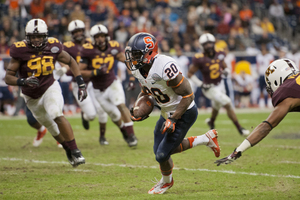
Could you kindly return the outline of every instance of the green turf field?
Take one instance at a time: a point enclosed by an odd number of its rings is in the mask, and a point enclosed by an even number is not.
[[[261,143],[245,152],[241,158],[230,165],[215,166],[214,162],[216,159],[213,152],[205,146],[200,146],[172,156],[175,166],[173,172],[174,186],[163,195],[150,195],[146,193],[161,177],[159,168],[152,151],[153,139],[153,130],[158,116],[153,115],[144,122],[135,123],[134,127],[139,143],[137,149],[130,149],[122,138],[121,134],[113,124],[109,122],[106,136],[110,146],[100,146],[98,141],[99,133],[97,120],[93,121],[89,132],[83,129],[80,118],[68,118],[73,128],[78,146],[86,159],[86,164],[74,169],[68,162],[63,149],[58,148],[54,139],[47,133],[41,146],[36,148],[32,146],[32,141],[36,134],[35,130],[28,125],[24,117],[20,119],[0,118],[0,199],[16,200],[35,199],[143,199],[178,199],[182,200],[193,199],[236,199],[240,200],[247,199],[300,199],[300,156],[298,152],[300,148],[300,126],[298,113],[290,113]],[[219,133],[219,143],[221,147],[221,158],[231,153],[243,140],[225,113],[220,115],[216,122],[216,128]],[[256,113],[237,113],[240,122],[245,128],[252,129],[269,115],[269,112]],[[198,120],[191,129],[187,136],[203,135],[208,129],[204,121],[210,114],[206,113],[198,115]]]

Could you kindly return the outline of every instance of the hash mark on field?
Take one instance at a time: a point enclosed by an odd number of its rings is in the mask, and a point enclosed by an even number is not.
[[[212,172],[219,173],[234,174],[238,174],[256,176],[276,177],[278,178],[280,177],[283,178],[295,178],[300,179],[300,176],[290,175],[276,175],[264,173],[246,172],[238,172],[230,170],[220,170],[200,169],[180,168],[173,167],[175,168],[172,169],[177,170],[181,170],[183,169],[189,171],[195,171]],[[119,167],[136,168],[156,169],[159,167],[157,166],[142,166],[144,165],[139,166],[135,165],[117,164],[112,163],[108,164],[98,163],[88,163],[88,165],[94,165],[106,167],[113,166]],[[46,161],[32,160],[23,159],[15,158],[0,158],[0,160],[13,161],[20,161],[36,163],[49,164],[69,164],[68,162],[60,161],[61,162],[57,161],[50,162]],[[77,170],[86,172],[91,171],[89,170]],[[76,172],[77,169],[75,169]]]

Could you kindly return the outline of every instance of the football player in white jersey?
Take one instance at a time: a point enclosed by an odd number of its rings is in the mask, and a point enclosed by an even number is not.
[[[162,194],[174,184],[172,176],[173,161],[170,156],[175,153],[179,153],[186,150],[199,145],[208,145],[214,152],[217,158],[220,154],[220,150],[217,139],[217,130],[211,130],[202,135],[185,138],[186,134],[197,118],[198,112],[194,102],[194,95],[187,79],[183,76],[180,68],[175,60],[168,56],[157,54],[158,45],[154,36],[150,34],[141,32],[131,37],[125,50],[126,62],[127,67],[131,70],[133,75],[138,79],[142,86],[142,90],[139,96],[146,95],[152,95],[161,109],[161,115],[155,126],[154,133],[154,144],[153,148],[156,159],[160,166],[162,178],[153,188],[148,191],[149,194]],[[140,121],[146,119],[147,116],[137,118],[133,115],[132,108],[131,112],[133,121]]]

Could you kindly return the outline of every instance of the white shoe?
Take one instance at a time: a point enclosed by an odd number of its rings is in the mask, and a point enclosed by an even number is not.
[[[173,177],[171,183],[164,183],[163,181],[163,177],[155,186],[148,191],[148,194],[162,194],[166,192],[167,190],[173,186],[174,182]]]
[[[58,148],[63,148],[63,147],[58,141],[57,144]]]
[[[35,147],[37,147],[43,142],[43,138],[47,132],[47,130],[45,127],[44,131],[40,132],[39,130],[37,134],[38,135],[34,138],[33,142],[33,146]]]
[[[218,157],[220,156],[220,148],[217,140],[218,134],[217,136],[217,131],[214,129],[213,129],[209,131],[205,134],[209,139],[209,141],[207,145],[207,146],[211,148],[217,158]]]
[[[239,133],[243,136],[248,136],[250,133],[250,131],[246,129],[242,128],[239,130]]]

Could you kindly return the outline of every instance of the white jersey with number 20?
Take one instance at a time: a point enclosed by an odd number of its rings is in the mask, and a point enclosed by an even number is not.
[[[168,86],[168,81],[172,80],[177,77],[181,73],[182,73],[180,68],[176,62],[172,57],[167,56],[158,54],[155,59],[146,79],[142,76],[139,70],[132,71],[132,73],[139,81],[144,89],[154,97],[157,103],[161,108],[161,113],[164,118],[170,117],[172,113],[174,113],[178,105],[182,98],[182,96],[176,94],[171,87]],[[194,101],[188,107],[189,110],[194,104]]]

